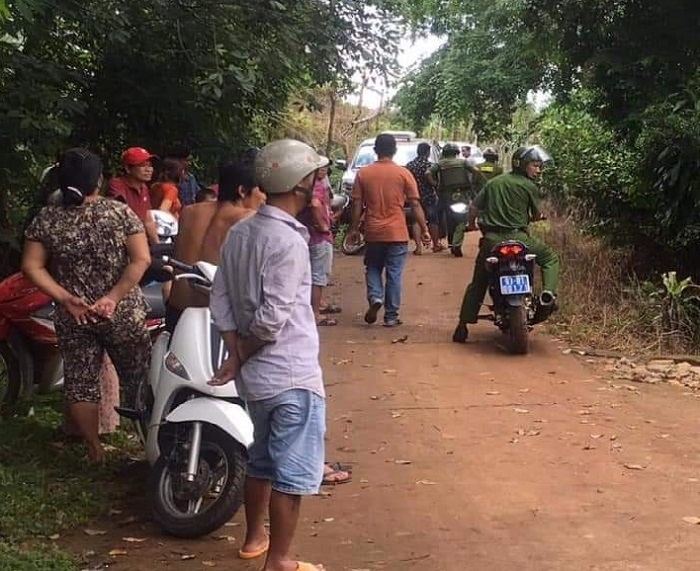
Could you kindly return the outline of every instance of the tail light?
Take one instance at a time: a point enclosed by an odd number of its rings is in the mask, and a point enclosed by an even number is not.
[[[498,252],[501,256],[506,257],[514,257],[518,256],[523,253],[524,249],[520,244],[510,244],[508,245],[503,245],[498,248]]]

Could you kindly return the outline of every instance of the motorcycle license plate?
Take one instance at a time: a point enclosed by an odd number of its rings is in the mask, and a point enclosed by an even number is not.
[[[500,276],[500,290],[502,295],[526,294],[531,292],[531,287],[529,277],[526,273],[519,275],[514,275]]]

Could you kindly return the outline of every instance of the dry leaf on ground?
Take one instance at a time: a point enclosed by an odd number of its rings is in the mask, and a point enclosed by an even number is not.
[[[108,531],[104,530],[101,530],[87,528],[83,530],[86,535],[93,537],[93,536],[97,536],[106,535]]]
[[[638,464],[634,464],[626,463],[625,465],[624,463],[624,467],[631,470],[643,470],[646,468],[643,466]]]
[[[108,555],[112,556],[112,557],[128,555],[127,551],[123,549],[113,549],[108,552]]]

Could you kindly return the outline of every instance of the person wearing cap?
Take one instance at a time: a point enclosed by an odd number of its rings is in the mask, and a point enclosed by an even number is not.
[[[153,176],[153,168],[152,159],[157,157],[142,147],[130,147],[122,153],[122,164],[125,174],[111,179],[108,184],[107,196],[128,205],[136,215],[143,222],[150,244],[157,244],[159,240],[155,224],[149,211],[152,207],[150,195],[149,184]]]
[[[57,177],[61,194],[61,205],[44,207],[26,228],[22,270],[38,288],[58,303],[54,319],[58,342],[64,361],[64,389],[68,414],[87,443],[89,461],[97,463],[105,459],[98,435],[101,369],[105,352],[111,357],[122,385],[122,401],[126,407],[134,407],[137,385],[148,375],[150,356],[150,339],[146,326],[146,303],[137,285],[151,261],[143,224],[126,205],[99,197],[102,180],[102,164],[98,157],[85,149],[75,148],[67,151],[60,160]]]
[[[489,180],[504,173],[503,168],[498,164],[499,156],[497,152],[492,147],[488,147],[483,151],[483,155],[485,162],[476,167],[481,173],[488,182]]]
[[[267,204],[261,206],[257,213],[232,227],[221,250],[220,262],[211,293],[210,306],[213,318],[231,354],[209,384],[220,385],[235,379],[248,408],[254,427],[254,442],[250,449],[245,493],[246,535],[238,556],[245,559],[265,556],[264,571],[292,570],[319,571],[316,565],[291,560],[289,552],[298,519],[301,497],[318,493],[324,470],[325,394],[319,358],[319,337],[311,301],[311,269],[308,246],[309,232],[296,218],[311,201],[318,169],[327,165],[328,160],[300,141],[286,139],[272,142],[260,150],[255,160],[256,180],[267,196]],[[268,512],[270,520],[269,537],[265,525]]]

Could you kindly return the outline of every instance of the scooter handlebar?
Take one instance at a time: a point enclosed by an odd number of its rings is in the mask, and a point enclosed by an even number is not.
[[[162,259],[163,263],[172,267],[180,271],[188,273],[199,273],[197,267],[193,265],[183,263],[169,256],[163,256]]]

